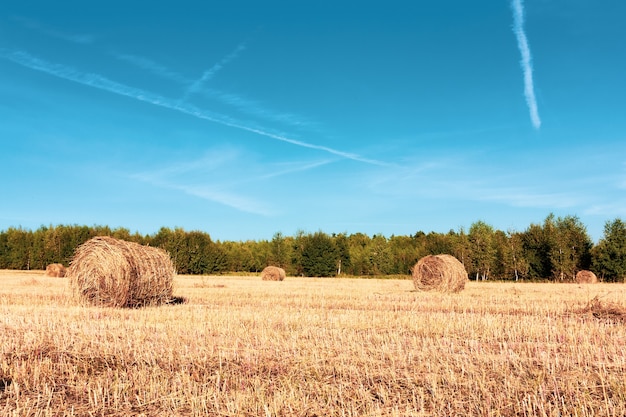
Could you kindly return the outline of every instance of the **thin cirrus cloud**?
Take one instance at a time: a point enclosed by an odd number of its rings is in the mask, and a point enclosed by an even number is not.
[[[116,59],[130,63],[140,68],[148,71],[162,78],[171,80],[181,84],[187,84],[193,81],[176,72],[170,70],[166,67],[151,60],[141,56],[113,52],[112,54]]]
[[[223,170],[225,166],[232,164],[239,156],[238,152],[232,149],[222,148],[206,154],[204,157],[191,161],[185,161],[151,171],[142,172],[129,175],[129,178],[161,188],[178,191],[195,197],[217,203],[241,211],[266,216],[273,212],[263,203],[251,198],[230,191],[232,186],[224,186],[219,184],[213,179],[210,184],[206,184],[206,178],[210,177],[214,178],[216,172]]]
[[[339,150],[329,147],[310,143],[294,139],[259,128],[246,125],[230,117],[201,109],[187,103],[181,103],[177,100],[173,100],[153,93],[110,80],[98,74],[84,73],[61,64],[54,64],[38,58],[24,51],[17,51],[0,48],[0,57],[11,61],[22,66],[77,83],[141,101],[189,115],[194,117],[287,143],[300,147],[317,150],[347,159],[374,165],[385,166],[390,165],[384,162],[363,157],[357,154]]]
[[[71,42],[73,43],[86,45],[94,42],[94,36],[87,34],[80,34],[64,32],[42,25],[36,20],[18,16],[14,16],[13,19],[25,27],[31,30],[37,31],[45,35]]]
[[[296,162],[262,167],[266,172],[255,175],[240,175],[240,179],[233,179],[235,176],[228,175],[228,184],[219,184],[219,180],[215,182],[216,174],[223,171],[236,162],[241,156],[237,150],[226,148],[220,148],[207,153],[204,157],[191,161],[185,161],[151,171],[141,172],[129,175],[131,179],[143,182],[157,187],[179,191],[192,196],[234,208],[237,210],[265,216],[275,215],[275,209],[260,201],[229,191],[236,185],[242,185],[247,183],[267,180],[275,177],[284,176],[316,168],[332,162],[328,160],[315,161],[307,163]],[[205,178],[212,178],[211,184],[207,185]]]
[[[529,44],[524,29],[524,13],[523,0],[512,0],[511,4],[514,19],[513,30],[516,36],[518,42],[518,46],[521,54],[521,64],[524,80],[524,93],[530,114],[531,121],[535,129],[539,129],[541,125],[541,120],[538,111],[534,88],[532,59]]]
[[[274,210],[261,202],[226,190],[218,185],[186,184],[188,183],[176,182],[159,178],[150,174],[137,174],[130,177],[160,188],[175,190],[198,198],[216,203],[233,208],[239,211],[246,212],[263,216],[270,216],[274,214]]]
[[[270,121],[276,122],[295,127],[311,127],[315,124],[306,120],[303,117],[292,114],[281,112],[269,109],[258,102],[241,96],[221,91],[211,88],[204,88],[201,93],[210,98],[218,100],[222,103],[226,104],[243,113]]]

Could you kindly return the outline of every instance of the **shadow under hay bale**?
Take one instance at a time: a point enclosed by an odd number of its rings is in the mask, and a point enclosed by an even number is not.
[[[137,307],[167,303],[172,300],[173,284],[175,269],[168,253],[161,249],[116,239],[106,236],[101,236],[89,240],[77,248],[66,274],[74,296],[78,301],[85,304],[108,307]]]
[[[286,278],[286,273],[284,269],[279,267],[271,266],[267,266],[261,273],[262,280],[267,281],[282,281]]]
[[[59,263],[52,263],[54,264],[49,264],[46,268],[45,275],[51,277],[64,277],[66,274],[66,270],[65,266]]]
[[[413,268],[412,275],[415,288],[419,291],[429,291],[450,292],[455,293],[463,290],[468,279],[468,275],[463,264],[454,257],[446,254],[429,255],[420,259]]]
[[[598,283],[598,279],[596,275],[591,271],[586,270],[582,270],[577,273],[575,278],[577,283],[582,284],[589,284]]]
[[[175,305],[186,304],[188,301],[189,300],[185,297],[175,296],[165,302],[165,304],[170,305]]]

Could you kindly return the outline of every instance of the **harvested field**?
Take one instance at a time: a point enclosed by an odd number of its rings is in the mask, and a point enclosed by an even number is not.
[[[463,292],[454,294],[415,291],[411,280],[374,280],[293,278],[271,286],[255,277],[175,277],[176,294],[187,299],[185,304],[129,309],[78,306],[72,303],[66,281],[31,273],[0,270],[0,415],[15,416],[163,416],[453,416],[626,416],[626,325],[613,317],[624,311],[626,285],[601,283],[591,286],[573,284],[467,283]]]

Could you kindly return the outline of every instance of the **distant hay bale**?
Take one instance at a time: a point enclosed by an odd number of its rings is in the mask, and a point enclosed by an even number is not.
[[[412,275],[415,288],[420,291],[431,291],[450,292],[455,293],[463,290],[468,279],[468,275],[463,264],[454,257],[446,254],[429,255],[420,259],[413,268]]]
[[[262,280],[271,281],[283,281],[286,276],[285,270],[282,268],[274,266],[267,266],[261,273]]]
[[[49,264],[46,268],[45,275],[51,277],[64,277],[66,274],[66,270],[65,266],[59,263],[52,263],[54,264]]]
[[[135,307],[168,303],[172,300],[173,284],[175,269],[168,253],[161,249],[116,239],[106,236],[93,238],[78,247],[67,271],[70,286],[77,301],[85,304],[109,307]]]
[[[576,275],[576,282],[580,284],[584,284],[589,283],[589,284],[598,283],[598,279],[596,275],[596,274],[591,271],[585,270],[580,270]]]

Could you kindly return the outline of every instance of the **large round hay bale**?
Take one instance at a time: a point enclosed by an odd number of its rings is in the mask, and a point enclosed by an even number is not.
[[[262,280],[271,281],[283,281],[286,276],[285,270],[282,268],[274,266],[267,266],[261,273]]]
[[[172,298],[175,269],[168,253],[161,249],[142,245],[105,236],[93,238],[78,247],[67,271],[67,276],[74,295],[78,301],[86,304],[110,307],[135,307],[168,303]]]
[[[420,259],[413,268],[412,275],[415,288],[420,291],[458,292],[464,289],[465,284],[468,280],[468,275],[463,264],[454,257],[446,254],[429,255]]]
[[[66,270],[65,266],[59,263],[55,263],[51,264],[49,264],[46,268],[45,275],[51,277],[64,277],[66,274]]]
[[[576,282],[580,284],[590,283],[590,284],[599,282],[597,277],[596,274],[591,271],[585,270],[580,270],[576,275]]]

